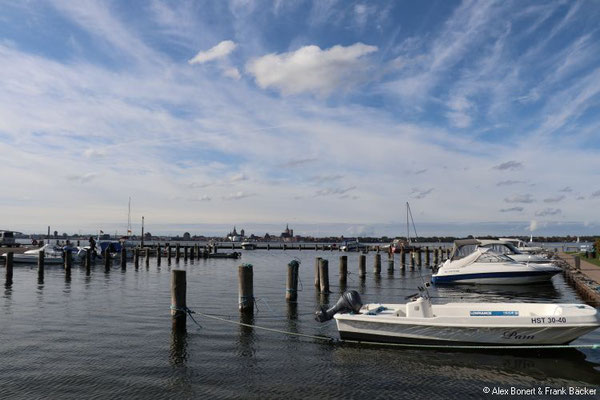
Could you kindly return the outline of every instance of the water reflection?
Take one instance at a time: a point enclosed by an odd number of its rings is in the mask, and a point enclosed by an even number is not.
[[[256,351],[255,347],[256,335],[252,326],[255,324],[255,319],[253,314],[248,314],[242,313],[240,316],[239,336],[237,350],[237,355],[242,358],[248,360],[254,360],[248,365],[255,365],[255,361],[254,358]]]
[[[355,368],[374,368],[370,364],[387,364],[402,356],[402,369],[411,371],[413,378],[418,379],[419,375],[434,376],[460,380],[479,380],[501,384],[513,382],[516,376],[542,381],[551,385],[553,379],[560,380],[566,379],[585,384],[600,385],[600,364],[586,360],[586,355],[577,349],[527,350],[423,350],[359,344],[345,344],[336,348],[334,362],[342,364],[353,364]],[[360,360],[357,356],[357,350],[361,355]]]
[[[187,331],[184,326],[184,329],[179,329],[174,323],[171,333],[171,340],[169,357],[170,365],[175,366],[184,365],[188,357],[187,348],[188,350],[187,335]]]

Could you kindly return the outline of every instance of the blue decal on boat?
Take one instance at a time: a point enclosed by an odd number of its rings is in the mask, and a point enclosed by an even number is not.
[[[519,316],[519,312],[517,311],[470,311],[470,316]]]

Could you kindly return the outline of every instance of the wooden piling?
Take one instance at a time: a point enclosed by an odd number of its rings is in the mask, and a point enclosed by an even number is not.
[[[150,256],[150,249],[147,247],[145,250],[145,264],[146,268],[149,268]]]
[[[173,327],[178,330],[185,330],[186,326],[187,315],[186,292],[187,291],[186,287],[187,283],[185,270],[177,270],[175,269],[171,271],[171,311]]]
[[[581,269],[580,264],[580,257],[578,256],[574,256],[574,260],[575,268],[576,270],[580,270]]]
[[[44,270],[45,258],[45,254],[44,250],[42,250],[38,252],[38,281],[39,283],[43,283],[44,279]]]
[[[175,259],[176,263],[179,263],[180,259],[180,245],[178,242],[176,245],[176,250]]]
[[[184,261],[186,261],[187,263],[188,257],[188,250],[189,250],[187,245],[185,245],[184,248]]]
[[[136,246],[134,253],[134,264],[136,271],[139,267],[139,257],[140,249],[137,247]]]
[[[167,244],[166,247],[167,256],[167,260],[169,265],[171,264],[171,248],[170,244]]]
[[[157,266],[161,267],[162,253],[161,245],[157,243],[157,254],[156,252],[157,260]]]
[[[410,266],[411,270],[415,268],[415,253],[416,252],[412,251],[410,253]]]
[[[297,290],[298,282],[299,264],[297,260],[293,260],[288,263],[287,279],[286,284],[286,301],[293,302],[297,301]]]
[[[362,254],[360,254],[359,259],[359,278],[364,278],[366,275],[366,255]]]
[[[110,272],[111,262],[110,254],[109,250],[109,246],[108,245],[104,252],[104,260],[105,272]]]
[[[319,269],[320,291],[323,295],[329,293],[329,283],[328,264],[328,260],[324,259],[320,259]]]
[[[239,300],[239,309],[241,313],[248,314],[253,314],[254,310],[253,281],[253,268],[252,264],[243,264],[238,267]]]
[[[393,273],[394,269],[394,253],[390,252],[389,254],[388,252],[388,269],[387,267],[388,273]]]
[[[436,248],[434,246],[433,251],[433,260],[434,266],[437,266],[439,264],[438,257],[438,252]]]
[[[126,270],[127,256],[127,251],[125,246],[124,245],[121,249],[120,258],[120,264],[121,268],[123,271]]]
[[[190,246],[189,250],[190,252],[190,260],[194,260],[195,256],[195,246]]]
[[[374,262],[374,269],[373,271],[375,275],[380,275],[381,271],[381,255],[378,251],[375,255]]]
[[[70,271],[72,267],[72,254],[70,250],[65,250],[63,251],[64,265],[64,269]]]
[[[347,257],[348,256],[344,255],[339,257],[339,277],[340,285],[345,286],[347,282]]]
[[[427,267],[431,267],[430,262],[430,254],[429,247],[425,247],[425,266]]]
[[[405,270],[406,265],[405,260],[405,253],[404,249],[401,249],[400,256],[400,262],[401,270]]]
[[[315,269],[314,267],[315,275],[314,284],[316,288],[320,289],[320,278],[319,269],[321,257],[316,257],[315,260]]]
[[[8,285],[12,285],[13,281],[13,252],[8,252],[6,256],[5,265],[6,270],[5,273],[5,284]]]

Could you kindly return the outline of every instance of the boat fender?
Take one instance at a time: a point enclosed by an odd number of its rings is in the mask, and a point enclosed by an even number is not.
[[[323,306],[321,306],[320,310],[315,313],[315,319],[319,322],[325,322],[331,320],[336,313],[341,312],[351,312],[358,313],[363,305],[359,293],[355,290],[345,291],[344,293],[333,307],[327,309]]]

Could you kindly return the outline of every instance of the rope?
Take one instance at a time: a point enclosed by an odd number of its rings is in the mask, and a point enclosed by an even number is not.
[[[181,308],[171,305],[170,308],[171,310],[182,311],[189,315],[192,320],[198,327],[202,328],[202,327],[195,319],[192,314],[196,312],[194,311],[193,311],[186,307]]]
[[[322,336],[298,333],[273,328],[269,328],[256,325],[229,320],[218,316],[197,312],[196,314],[212,319],[236,325],[242,326],[293,336],[303,337],[318,340],[341,344],[347,343],[354,344],[361,344],[393,347],[418,348],[459,350],[470,349],[483,349],[487,350],[502,349],[506,350],[515,349],[525,350],[530,349],[566,349],[570,348],[577,349],[591,349],[595,350],[600,349],[600,344],[561,345],[526,345],[522,346],[518,345],[447,345],[425,344],[393,343],[372,342],[368,341],[341,340],[328,336]]]

